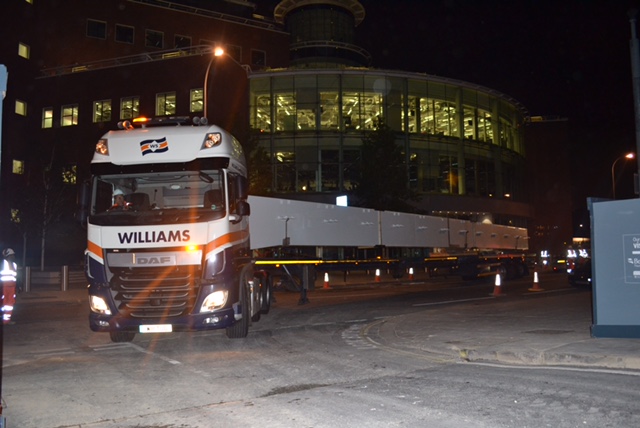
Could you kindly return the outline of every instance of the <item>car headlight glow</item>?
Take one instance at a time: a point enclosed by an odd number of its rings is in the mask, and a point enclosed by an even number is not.
[[[100,314],[107,315],[111,315],[111,311],[108,306],[106,302],[103,298],[96,296],[90,296],[90,307],[92,311]]]
[[[228,295],[228,291],[224,290],[219,290],[221,291],[216,291],[210,294],[205,298],[201,307],[200,312],[201,313],[211,312],[225,305],[227,301]]]

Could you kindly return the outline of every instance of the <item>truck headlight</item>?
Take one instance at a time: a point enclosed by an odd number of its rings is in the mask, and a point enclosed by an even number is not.
[[[225,305],[227,301],[228,295],[228,291],[224,290],[216,291],[210,294],[205,298],[201,307],[200,312],[201,313],[211,312]]]
[[[96,296],[90,296],[90,307],[92,311],[100,314],[107,315],[111,315],[111,311],[108,306],[106,302],[103,298]]]

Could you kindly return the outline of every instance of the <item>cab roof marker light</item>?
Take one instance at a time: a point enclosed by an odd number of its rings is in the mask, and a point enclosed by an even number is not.
[[[134,127],[132,123],[128,120],[123,120],[125,121],[119,121],[117,125],[118,129],[125,130],[130,130],[134,129]]]
[[[103,155],[109,155],[108,144],[108,140],[106,139],[100,139],[96,145],[95,150],[96,153]]]
[[[197,126],[206,126],[208,123],[208,119],[205,117],[197,117],[197,116],[192,118],[192,123]]]
[[[221,133],[217,132],[213,132],[211,133],[207,133],[207,134],[203,143],[202,149],[206,149],[214,147],[220,144],[222,140],[222,136]]]

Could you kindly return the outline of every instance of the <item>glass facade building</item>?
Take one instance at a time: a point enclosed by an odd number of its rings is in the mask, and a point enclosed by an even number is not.
[[[383,124],[396,131],[397,144],[403,147],[407,168],[407,185],[422,195],[452,195],[499,199],[504,201],[527,202],[525,187],[525,155],[522,129],[527,113],[522,105],[497,91],[469,83],[422,74],[344,67],[340,69],[287,69],[252,73],[250,77],[250,125],[259,139],[259,143],[270,155],[272,171],[272,190],[278,194],[336,194],[350,191],[357,175],[363,136]],[[420,207],[432,212],[434,207]]]

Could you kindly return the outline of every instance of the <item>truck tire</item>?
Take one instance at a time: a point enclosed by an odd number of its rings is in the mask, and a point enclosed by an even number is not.
[[[507,267],[503,264],[497,267],[496,274],[499,274],[502,280],[506,280],[508,276],[508,271]]]
[[[270,309],[271,302],[272,296],[272,285],[271,276],[265,272],[262,279],[263,291],[262,289],[263,296],[261,309],[261,313],[265,315],[269,313]]]
[[[252,311],[251,322],[258,322],[261,317],[261,310],[263,303],[264,296],[263,293],[263,289],[264,285],[263,284],[264,280],[259,274],[253,278],[254,284],[254,292],[258,291],[257,292],[259,296],[259,304],[260,308],[254,313]],[[251,301],[253,302],[253,295]]]
[[[112,331],[111,330],[110,335],[111,341],[115,343],[132,342],[136,334],[132,332]]]
[[[242,318],[226,329],[226,334],[229,339],[236,339],[245,338],[248,334],[250,319],[250,305],[248,289],[247,284],[246,286],[244,275],[241,275],[242,286],[241,293],[241,302]]]

